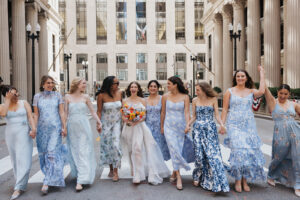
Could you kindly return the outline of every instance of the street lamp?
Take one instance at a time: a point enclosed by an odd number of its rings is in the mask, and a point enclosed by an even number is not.
[[[237,61],[236,48],[237,50],[236,43],[236,39],[238,38],[240,42],[241,33],[242,29],[242,27],[240,23],[238,23],[237,28],[237,32],[233,32],[233,26],[231,22],[229,25],[230,38],[232,42],[232,39],[234,39],[234,71],[238,70],[237,69]]]
[[[85,71],[85,78],[87,82],[87,71],[88,65],[88,61],[83,60],[82,63],[82,65]]]
[[[30,38],[32,41],[32,102],[34,97],[35,91],[35,43],[35,39],[39,40],[40,29],[40,25],[38,23],[36,26],[36,34],[34,34],[34,32],[31,33],[32,28],[30,24],[28,23],[26,27],[26,28],[28,43]]]
[[[72,57],[72,55],[71,50],[69,54],[66,52],[64,54],[64,59],[66,63],[67,61],[67,90],[69,91],[70,80],[69,77],[69,61]]]
[[[199,57],[200,56],[196,56],[192,55],[191,54],[190,59],[193,63],[193,76],[192,87],[192,92],[193,90],[192,94],[194,98],[195,95],[195,64],[196,62],[194,61],[198,61]]]

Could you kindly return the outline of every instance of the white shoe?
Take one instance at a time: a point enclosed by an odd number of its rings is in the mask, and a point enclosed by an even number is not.
[[[298,197],[300,197],[300,189],[295,189],[295,195]]]
[[[15,190],[10,199],[10,200],[14,200],[18,198],[19,198],[22,193],[20,190]]]
[[[268,177],[267,182],[268,184],[274,187],[275,187],[275,181],[273,179],[269,179]]]

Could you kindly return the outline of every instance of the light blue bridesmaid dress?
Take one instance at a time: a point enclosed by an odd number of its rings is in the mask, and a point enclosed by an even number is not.
[[[66,150],[62,144],[62,137],[61,133],[62,125],[59,113],[59,105],[64,103],[61,94],[55,91],[43,91],[43,92],[36,94],[34,98],[33,106],[37,106],[39,113],[38,123],[37,128],[37,134],[36,139],[40,162],[41,169],[45,176],[43,183],[43,185],[54,186],[65,186],[63,171],[64,165],[66,162]]]
[[[300,126],[294,119],[296,115],[294,104],[290,103],[289,107],[286,111],[281,108],[277,102],[274,111],[273,109],[272,116],[275,123],[274,130],[272,146],[272,160],[269,167],[268,177],[285,185],[289,187],[293,187],[295,189],[300,189]]]
[[[187,169],[185,170],[190,170],[190,166],[189,165],[183,156],[183,151],[186,151],[182,148],[184,147],[185,134],[184,132],[186,124],[184,112],[184,101],[176,102],[176,103],[167,100],[166,103],[166,112],[164,124],[164,133],[170,153],[173,167],[173,170],[176,171],[182,168]],[[190,148],[194,148],[191,145]]]
[[[94,180],[95,176],[96,163],[94,149],[93,138],[93,134],[87,114],[88,107],[85,102],[74,103],[70,102],[68,108],[69,114],[68,112],[67,131],[68,129],[67,142],[68,146],[70,163],[71,167],[71,174],[73,177],[77,177],[77,184],[92,184]]]
[[[231,149],[230,158],[229,157],[230,167],[229,172],[231,176],[235,178],[235,180],[241,180],[242,177],[247,179],[247,181],[266,180],[266,175],[263,168],[265,163],[265,160],[262,152],[260,148],[262,144],[257,132],[255,119],[252,111],[253,93],[252,93],[245,97],[241,97],[233,94],[230,87],[229,91],[231,92],[229,109],[226,121],[227,136],[224,140],[224,144]]]
[[[18,103],[19,107],[16,112],[8,111],[6,118],[7,125],[5,131],[6,141],[8,148],[13,168],[14,174],[16,181],[15,185],[14,190],[20,190],[25,191],[26,189],[29,177],[32,161],[33,142],[31,137],[29,135],[29,127],[27,117],[27,113],[25,109],[23,100],[22,102],[20,99]]]
[[[166,141],[165,137],[162,133],[161,135],[161,125],[160,121],[161,113],[161,96],[158,104],[153,106],[147,104],[146,109],[146,123],[152,133],[152,135],[159,146],[162,153],[165,161],[169,160],[170,159],[170,155],[168,147]]]

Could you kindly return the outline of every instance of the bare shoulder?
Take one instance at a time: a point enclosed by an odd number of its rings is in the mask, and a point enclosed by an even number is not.
[[[145,99],[140,97],[139,100],[141,103],[146,104],[146,100]]]

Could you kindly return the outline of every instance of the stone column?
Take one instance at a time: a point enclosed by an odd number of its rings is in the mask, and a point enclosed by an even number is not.
[[[27,99],[27,77],[26,58],[26,41],[25,18],[25,0],[12,0],[12,50],[13,58],[12,56],[13,76],[13,84],[19,91],[22,97],[22,99]],[[31,100],[31,96],[28,99]]]
[[[300,73],[300,25],[299,21],[300,17],[299,8],[300,10],[300,4],[299,0],[288,0],[286,4],[287,8],[287,16],[285,26],[287,26],[287,42],[285,50],[286,52],[287,60],[287,64],[285,73],[287,73],[287,84],[288,84],[293,88],[300,88],[300,81],[299,77]]]
[[[230,39],[229,29],[229,25],[232,21],[232,6],[230,5],[225,5],[223,9],[223,14],[222,12],[223,20],[223,93],[229,88],[232,86],[233,68],[233,44],[231,40]]]
[[[266,74],[266,83],[268,87],[280,86],[280,78],[280,2],[272,0],[265,0],[264,7],[265,5],[264,12],[264,63]]]
[[[223,38],[222,34],[223,30],[222,23],[222,18],[221,14],[216,14],[214,18],[214,28],[213,47],[213,59],[215,60],[214,65],[214,71],[215,75],[214,80],[214,86],[220,87],[223,91],[223,48],[222,50]]]
[[[245,69],[245,58],[246,54],[245,43],[245,25],[244,6],[244,0],[235,0],[234,4],[233,4],[234,30],[236,33],[237,31],[237,27],[240,22],[242,28],[240,41],[239,39],[236,40],[237,44],[237,69]]]
[[[3,80],[3,83],[6,84],[10,84],[10,68],[9,49],[9,36],[8,17],[8,2],[7,0],[4,0],[0,1],[0,39],[1,37],[0,44],[0,74]]]
[[[44,12],[43,12],[39,14],[38,19],[39,24],[41,28],[39,42],[39,55],[40,55],[39,59],[40,73],[40,77],[41,77],[48,74],[48,39],[47,20],[47,14]]]
[[[260,0],[249,0],[247,1],[248,5],[247,18],[248,28],[247,32],[248,56],[248,66],[247,70],[254,81],[257,82],[259,81],[259,74],[257,68],[257,67],[261,62],[261,58],[260,37]]]
[[[28,23],[29,24],[31,25],[31,32],[30,34],[34,33],[36,36],[36,26],[38,22],[38,9],[36,3],[28,3],[30,4],[26,4],[26,27]],[[29,99],[31,99],[32,95],[32,45],[32,39],[28,39],[30,40],[26,40],[27,44],[27,73],[28,85],[27,94]],[[39,40],[35,39],[35,45],[34,43],[35,49],[35,76],[35,89],[34,93],[38,93],[40,84],[39,82],[40,78],[39,67],[39,56],[38,51],[39,53],[38,41]]]

